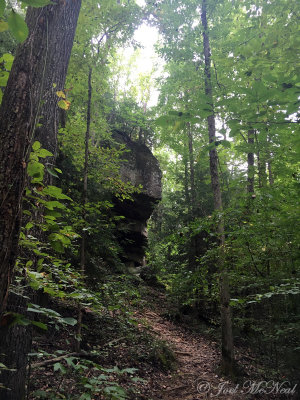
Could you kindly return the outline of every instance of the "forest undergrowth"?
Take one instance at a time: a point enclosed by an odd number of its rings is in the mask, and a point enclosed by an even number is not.
[[[246,348],[239,348],[236,352],[237,361],[240,367],[240,375],[232,381],[219,374],[220,350],[210,327],[198,321],[198,331],[183,319],[177,321],[169,317],[177,313],[176,307],[169,302],[163,289],[158,289],[141,284],[139,288],[142,294],[141,299],[125,311],[107,311],[101,314],[95,313],[88,309],[84,311],[81,351],[77,353],[73,351],[74,337],[74,327],[58,329],[54,326],[46,331],[35,329],[28,382],[28,400],[45,399],[82,399],[101,399],[188,400],[205,399],[211,397],[222,399],[273,399],[288,398],[277,394],[258,394],[253,387],[250,393],[251,382],[259,382],[268,380],[255,355]],[[77,309],[71,304],[55,301],[51,306],[64,317],[76,316]]]
[[[0,0],[0,400],[82,400],[163,399],[194,400],[212,397],[234,399],[298,399],[300,368],[300,244],[299,216],[300,172],[299,155],[300,87],[298,62],[300,1],[294,0],[100,0]],[[152,47],[147,68],[138,67],[145,43]],[[149,33],[141,40],[137,37],[145,30]]]

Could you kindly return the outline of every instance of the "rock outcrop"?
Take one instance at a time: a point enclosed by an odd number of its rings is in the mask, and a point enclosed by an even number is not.
[[[147,221],[150,217],[154,209],[155,205],[161,198],[161,173],[158,162],[148,147],[143,144],[137,142],[133,142],[127,135],[120,132],[114,132],[113,137],[117,142],[125,145],[127,150],[123,157],[125,160],[121,167],[120,171],[122,180],[130,183],[137,187],[142,186],[142,193],[134,194],[132,202],[128,200],[122,201],[115,200],[115,209],[117,213],[125,217],[122,223],[120,236],[119,240],[123,251],[122,261],[131,269],[144,265],[145,248],[147,244]]]

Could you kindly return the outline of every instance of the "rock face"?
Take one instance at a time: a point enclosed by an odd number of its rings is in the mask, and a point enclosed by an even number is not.
[[[161,198],[161,173],[158,162],[151,152],[148,147],[140,143],[134,142],[125,134],[118,132],[114,132],[113,137],[117,142],[125,145],[128,150],[123,157],[125,160],[121,167],[120,173],[123,181],[130,182],[137,187],[142,185],[142,192],[138,194],[133,194],[133,201],[115,201],[115,209],[117,213],[125,217],[122,223],[119,241],[123,250],[123,262],[130,268],[135,268],[144,265],[145,246],[147,245],[147,221],[153,212],[155,205]]]

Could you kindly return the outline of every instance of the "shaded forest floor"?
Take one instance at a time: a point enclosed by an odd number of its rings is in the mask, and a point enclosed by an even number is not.
[[[219,374],[221,354],[217,343],[205,335],[200,335],[191,329],[188,324],[175,323],[165,318],[167,310],[163,308],[166,300],[164,295],[154,291],[151,303],[151,309],[147,308],[142,312],[137,312],[136,316],[141,322],[141,327],[146,326],[152,334],[161,340],[165,341],[172,350],[175,356],[175,362],[174,369],[165,374],[154,374],[153,379],[152,394],[153,400],[159,399],[168,400],[196,400],[214,398],[225,400],[272,399],[279,399],[281,395],[272,393],[266,394],[258,393],[254,387],[250,390],[251,382],[259,382],[265,379],[258,373],[257,368],[253,364],[254,359],[247,350],[237,351],[236,358],[243,375],[235,383],[223,377]]]
[[[147,324],[153,333],[160,339],[168,343],[174,354],[176,359],[176,367],[170,373],[156,375],[153,381],[153,391],[152,395],[153,399],[175,400],[189,400],[204,399],[211,394],[217,395],[221,399],[241,399],[240,394],[234,395],[234,385],[216,374],[216,365],[220,356],[214,343],[203,337],[198,337],[188,332],[182,327],[174,325],[174,323],[167,321],[155,312],[148,310],[142,315],[142,321]],[[229,390],[233,391],[230,395],[228,394]],[[224,387],[220,386],[224,383]]]
[[[219,346],[213,339],[192,331],[186,326],[172,322],[166,318],[168,307],[164,293],[146,287],[146,294],[139,306],[135,305],[134,309],[124,318],[116,313],[101,316],[88,312],[84,317],[85,330],[83,335],[82,346],[83,357],[69,352],[72,348],[73,332],[69,329],[50,329],[45,333],[38,331],[35,335],[33,352],[40,355],[40,363],[49,358],[56,358],[62,354],[67,356],[58,362],[38,366],[36,360],[32,362],[29,399],[92,399],[96,400],[105,399],[158,400],[198,400],[216,397],[223,400],[274,399],[287,398],[292,400],[292,396],[281,397],[277,394],[249,393],[246,387],[243,392],[243,385],[250,381],[258,382],[267,379],[258,373],[258,367],[249,351],[243,349],[236,354],[237,360],[243,371],[243,376],[235,383],[226,380],[218,373],[220,357]],[[60,304],[59,312],[63,315],[69,316],[76,311],[71,307]],[[123,397],[122,391],[118,392],[118,387],[125,388],[128,397]],[[108,397],[104,392],[108,393],[111,387],[115,397]],[[100,373],[93,365],[100,365],[105,369]],[[84,392],[89,393],[84,397],[80,397]],[[117,370],[113,370],[117,365]]]

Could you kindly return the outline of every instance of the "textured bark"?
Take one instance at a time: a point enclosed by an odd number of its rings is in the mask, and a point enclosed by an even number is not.
[[[26,19],[29,29],[28,39],[18,48],[16,56],[4,95],[0,111],[0,132],[3,149],[0,155],[0,185],[1,189],[0,200],[1,207],[0,214],[0,311],[5,310],[9,287],[17,255],[19,235],[22,217],[22,197],[26,181],[26,166],[31,144],[35,140],[39,140],[45,148],[56,154],[59,113],[57,91],[63,90],[79,12],[82,0],[65,0],[53,5],[42,8],[28,8]],[[25,389],[27,354],[30,349],[31,337],[31,331],[29,327],[16,325],[2,330],[0,345],[1,362],[16,370],[3,372],[0,379],[1,383],[10,390],[2,390],[0,397],[9,400],[23,400],[25,396]],[[26,315],[27,301],[24,297],[20,296],[9,304],[10,310]],[[1,326],[6,315],[1,320]]]
[[[58,124],[58,98],[55,92],[63,89],[78,16],[82,0],[67,0],[58,4],[40,8],[29,8],[26,19],[29,29],[29,35],[27,39],[18,49],[3,98],[0,110],[0,136],[2,147],[0,155],[0,185],[1,189],[0,200],[1,207],[0,212],[0,311],[4,309],[17,253],[18,240],[22,215],[21,201],[26,181],[26,165],[32,141],[34,137],[41,142],[43,146],[55,154],[56,150],[56,135]],[[42,124],[39,128],[35,130],[37,123]]]
[[[253,131],[252,129],[248,131],[248,145],[250,149],[251,147],[251,151],[248,152],[247,159],[248,164],[247,167],[248,176],[247,179],[248,184],[247,187],[247,192],[250,193],[254,193],[254,151],[253,153],[254,147],[254,129]]]
[[[27,374],[26,376],[27,357],[28,351],[31,347],[32,334],[31,333],[31,326],[15,325],[10,327],[9,324],[0,328],[0,344],[1,362],[5,365],[14,370],[15,371],[1,370],[0,377],[0,381],[6,388],[10,388],[12,390],[0,389],[0,398],[4,400],[16,400],[25,399],[25,389]],[[23,297],[10,292],[8,299],[9,305],[7,311],[17,312],[26,316],[27,304],[27,300]]]
[[[222,345],[222,369],[224,373],[229,375],[233,373],[234,356],[231,312],[229,303],[230,298],[228,274],[224,262],[224,246],[225,242],[224,225],[224,218],[220,214],[217,230],[219,245],[219,250],[218,265],[220,273],[220,291],[221,313]],[[210,106],[212,110],[211,115],[207,117],[209,140],[210,145],[216,142],[216,138],[215,117],[213,107],[213,96],[211,78],[211,55],[208,31],[207,18],[207,2],[204,0],[202,2],[201,18],[203,29],[203,45],[205,61],[205,94],[210,100]],[[222,214],[223,208],[222,203],[221,190],[219,178],[217,149],[214,147],[209,151],[210,165],[210,171],[214,202],[214,209]]]

